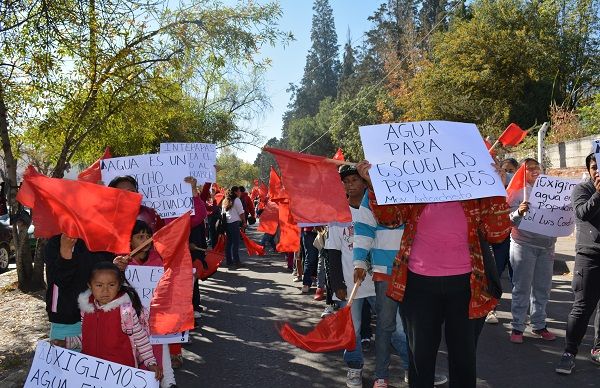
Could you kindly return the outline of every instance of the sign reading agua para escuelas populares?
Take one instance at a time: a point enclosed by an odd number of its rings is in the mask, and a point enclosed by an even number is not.
[[[216,145],[208,143],[160,143],[160,153],[187,152],[189,157],[189,161],[190,175],[196,178],[199,184],[203,184],[207,182],[213,183],[216,182]]]
[[[492,165],[493,161],[475,124],[440,121],[413,122],[360,126],[360,134],[365,156],[371,164],[370,175],[378,204],[422,203],[445,202],[496,196],[507,196],[500,177]]]
[[[159,383],[155,378],[154,372],[146,371],[97,358],[77,352],[52,345],[46,341],[39,341],[37,345],[31,368],[23,388],[46,388],[51,387],[55,388],[90,387],[133,388],[159,388]]]
[[[136,291],[139,296],[143,306],[148,309],[150,309],[151,300],[158,282],[164,273],[164,268],[157,266],[150,266],[128,265],[124,273],[127,280]],[[189,331],[165,335],[151,335],[150,340],[151,344],[186,343],[189,341]]]
[[[567,179],[544,175],[539,175],[531,191],[528,195],[528,200],[530,204],[528,212],[523,216],[518,227],[519,229],[537,233],[543,235],[553,237],[562,237],[571,235],[575,227],[575,214],[571,202],[573,189],[581,181],[572,179]]]
[[[194,211],[191,186],[183,180],[189,176],[189,155],[185,153],[173,153],[169,154],[151,154],[121,157],[101,160],[101,173],[103,182],[107,184],[116,177],[130,175],[136,179],[139,193],[143,195],[142,204],[156,210],[162,218],[178,217],[190,210]]]

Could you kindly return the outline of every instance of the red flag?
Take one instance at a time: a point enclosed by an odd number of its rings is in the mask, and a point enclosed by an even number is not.
[[[288,201],[283,201],[278,204],[279,214],[279,219],[280,237],[276,248],[278,252],[295,252],[299,250],[300,246],[300,229],[294,220],[290,212]]]
[[[196,270],[196,276],[200,279],[204,281],[216,273],[221,264],[225,257],[224,253],[217,252],[213,249],[206,252],[205,261],[207,264],[207,268],[204,268],[203,264],[201,260],[194,260],[193,265]]]
[[[492,146],[493,146],[488,140],[484,138],[484,142],[486,147],[489,152],[490,150],[490,154],[493,158],[494,157],[496,156],[496,152],[493,150],[491,150]]]
[[[163,335],[181,332],[195,328],[192,303],[192,290],[190,286],[193,282],[192,261],[188,242],[191,224],[190,212],[188,212],[165,226],[153,235],[153,243],[156,250],[163,259],[164,272],[155,289],[150,306],[151,315],[149,321],[150,332],[154,334]]]
[[[524,162],[517,170],[515,173],[506,189],[507,193],[508,201],[510,202],[511,197],[520,190],[523,190],[526,186],[526,165]]]
[[[250,196],[252,200],[256,200],[255,199],[260,197],[260,192],[258,180],[254,180],[254,185],[251,191]]]
[[[281,337],[287,342],[302,349],[312,352],[323,352],[336,351],[346,349],[350,351],[355,350],[356,344],[356,339],[353,322],[352,322],[350,306],[346,306],[338,311],[336,314],[330,315],[322,319],[312,331],[305,335],[299,334],[287,323],[279,330]]]
[[[341,148],[338,148],[338,149],[333,157],[333,159],[343,161],[345,160],[343,152]]]
[[[526,136],[528,132],[523,130],[515,123],[511,123],[505,130],[497,140],[505,147],[518,145]]]
[[[17,200],[24,205],[31,208],[36,237],[49,238],[60,233],[64,233],[70,237],[83,239],[90,251],[106,251],[116,253],[130,252],[130,236],[140,207],[142,196],[138,194],[81,181],[76,181],[46,177],[37,171],[30,165],[23,175],[23,183],[17,195]]]
[[[97,184],[98,182],[102,180],[100,167],[102,159],[108,159],[112,157],[109,147],[106,147],[103,156],[94,162],[91,166],[84,170],[79,174],[77,180],[84,181]]]
[[[247,249],[249,257],[250,256],[261,256],[265,254],[263,246],[250,239],[245,233],[240,231],[242,238]]]
[[[290,207],[294,220],[300,224],[326,224],[331,222],[350,223],[352,219],[347,200],[345,191],[335,164],[328,162],[326,158],[322,157],[265,147],[264,150],[274,155],[281,170],[281,178],[290,199]]]
[[[273,167],[271,165],[270,174],[270,178],[269,182],[268,195],[271,201],[277,202],[282,200],[286,200],[289,198],[287,194],[279,176]]]
[[[279,211],[277,203],[269,201],[261,214],[259,218],[259,223],[258,230],[268,234],[275,235],[277,230],[279,219]]]

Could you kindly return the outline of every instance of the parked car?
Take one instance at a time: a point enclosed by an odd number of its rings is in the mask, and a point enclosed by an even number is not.
[[[12,227],[9,223],[8,216],[1,216],[0,219],[0,273],[6,271],[8,268],[10,260],[14,259],[13,250],[14,252],[12,241]]]

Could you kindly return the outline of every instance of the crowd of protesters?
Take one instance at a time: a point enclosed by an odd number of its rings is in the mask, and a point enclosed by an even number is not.
[[[374,388],[388,387],[390,355],[394,349],[400,357],[405,381],[412,387],[431,387],[449,382],[449,387],[476,387],[476,348],[484,323],[497,324],[496,306],[499,300],[485,291],[482,238],[492,248],[499,278],[507,268],[511,290],[512,329],[507,340],[517,344],[523,343],[526,326],[531,326],[531,335],[545,341],[555,341],[556,335],[548,329],[546,309],[551,289],[556,238],[521,230],[518,225],[531,206],[527,198],[541,170],[538,160],[527,158],[519,162],[508,158],[495,166],[506,188],[520,166],[525,173],[525,190],[517,190],[507,197],[496,197],[453,202],[378,206],[369,177],[370,165],[365,160],[356,166],[344,165],[339,171],[352,217],[352,224],[301,228],[301,246],[293,262],[293,282],[302,282],[301,293],[313,296],[315,301],[326,301],[321,318],[331,314],[344,305],[355,283],[361,283],[351,310],[357,341],[356,350],[344,352],[343,359],[347,366],[346,386],[362,387],[363,352],[371,349],[371,321],[376,316]],[[587,173],[583,182],[576,186],[572,198],[577,223],[575,267],[573,285],[575,300],[568,320],[565,350],[555,369],[559,374],[570,374],[574,367],[574,360],[590,319],[600,300],[600,280],[596,278],[600,270],[600,178],[594,153],[585,159]],[[436,374],[436,359],[443,332],[448,351],[449,377]],[[590,359],[600,365],[600,312],[595,319],[596,333]],[[272,235],[264,235],[263,245],[274,244]]]

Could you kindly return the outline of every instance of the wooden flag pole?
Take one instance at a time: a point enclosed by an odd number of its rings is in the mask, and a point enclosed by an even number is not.
[[[351,306],[352,305],[355,298],[358,290],[362,282],[363,281],[356,282],[353,288],[352,291],[348,300],[347,306]]]
[[[496,140],[495,142],[488,151],[489,152],[491,153],[498,144],[499,142],[499,140]]]
[[[524,173],[524,179],[523,196],[523,201],[526,201],[527,199],[527,177],[526,173],[527,169],[526,164],[524,164],[523,175]]]
[[[327,158],[323,160],[326,162],[340,166],[346,165],[355,166],[358,164],[356,162],[352,162],[339,160]]]
[[[143,242],[143,243],[132,251],[131,252],[128,256],[132,257],[138,253],[147,246],[151,244],[153,240],[152,237]],[[196,247],[192,249],[194,250],[207,251],[207,249]]]

